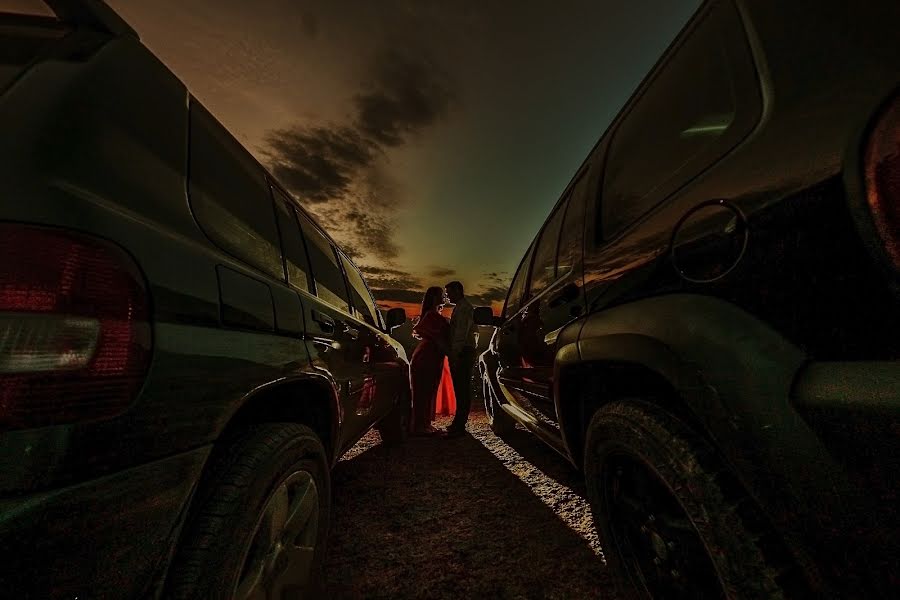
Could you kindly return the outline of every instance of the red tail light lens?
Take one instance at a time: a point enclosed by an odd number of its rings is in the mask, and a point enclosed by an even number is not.
[[[896,98],[880,116],[868,142],[865,157],[865,175],[867,200],[876,229],[883,242],[886,253],[896,269],[900,270],[900,98]]]
[[[140,272],[124,251],[104,241],[62,230],[13,224],[0,224],[0,425],[3,429],[26,428],[108,417],[123,411],[131,402],[143,381],[150,356],[150,333],[146,290]]]

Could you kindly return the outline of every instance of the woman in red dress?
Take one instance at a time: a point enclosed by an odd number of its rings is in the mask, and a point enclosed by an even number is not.
[[[438,312],[443,298],[443,290],[438,287],[432,287],[427,290],[423,299],[420,318],[413,330],[413,335],[421,340],[414,351],[410,363],[410,373],[412,393],[413,415],[411,426],[413,434],[428,434],[436,431],[431,424],[434,417],[436,397],[441,380],[446,355],[449,349],[449,322]]]

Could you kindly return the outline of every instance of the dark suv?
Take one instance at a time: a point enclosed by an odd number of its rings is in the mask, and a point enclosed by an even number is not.
[[[385,441],[402,441],[408,404],[408,364],[402,348],[391,339],[359,270],[297,203],[140,42],[132,30],[100,1],[49,2],[58,17],[0,14],[0,354],[0,596],[15,598],[139,598],[161,595],[180,598],[301,597],[315,587],[329,521],[331,465],[379,420]]]
[[[704,3],[624,107],[576,173],[519,266],[489,350],[480,359],[493,429],[501,433],[519,422],[582,469],[607,558],[629,593],[641,597],[744,598],[890,595],[898,585],[897,481],[900,476],[900,116],[900,2],[724,0]],[[491,316],[480,308],[477,321],[487,323]]]

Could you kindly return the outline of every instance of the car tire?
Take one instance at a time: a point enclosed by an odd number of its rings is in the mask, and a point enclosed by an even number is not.
[[[402,444],[408,439],[411,415],[411,406],[409,394],[405,394],[401,394],[391,412],[376,424],[375,428],[379,432],[382,442],[386,446],[397,446]]]
[[[606,405],[593,415],[587,431],[584,455],[584,471],[595,525],[611,569],[624,597],[645,598],[657,596],[680,598],[726,597],[747,599],[782,598],[784,594],[776,581],[777,570],[768,563],[759,543],[763,539],[758,520],[748,515],[746,498],[729,483],[730,478],[709,445],[673,416],[652,403],[628,399]]]
[[[516,423],[515,419],[502,409],[487,381],[482,379],[482,387],[485,405],[489,426],[492,432],[500,438],[509,434],[515,429]]]
[[[330,514],[330,476],[326,452],[318,436],[307,426],[291,423],[274,423],[254,426],[214,454],[208,475],[202,483],[173,564],[168,587],[170,597],[185,600],[224,600],[243,596],[256,583],[264,589],[277,590],[291,598],[315,598],[321,594],[321,565],[324,558]],[[269,597],[282,597],[269,591]]]

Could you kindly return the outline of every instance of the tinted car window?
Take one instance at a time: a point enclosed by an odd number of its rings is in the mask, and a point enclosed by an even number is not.
[[[531,283],[529,287],[531,296],[538,294],[556,279],[556,265],[557,251],[560,231],[565,214],[565,210],[568,203],[567,197],[557,208],[548,221],[541,234],[534,256],[534,261],[531,272]]]
[[[517,312],[523,297],[525,290],[525,286],[527,279],[528,270],[534,246],[529,247],[529,248],[519,267],[511,285],[503,311],[504,315],[509,316]]]
[[[304,241],[300,231],[295,212],[290,201],[281,191],[272,188],[276,203],[276,213],[281,236],[285,265],[289,284],[301,290],[313,292],[309,263]]]
[[[602,232],[608,239],[640,217],[709,164],[735,141],[746,124],[738,118],[739,89],[732,72],[732,65],[748,62],[742,28],[731,2],[721,2],[704,18],[669,59],[626,115],[614,134],[608,160],[602,204]]]
[[[585,188],[588,177],[582,176],[572,190],[568,208],[560,235],[557,265],[557,278],[569,272],[582,256],[583,244],[586,202],[587,194]]]
[[[295,211],[300,223],[306,242],[317,296],[332,306],[349,314],[350,307],[343,275],[332,245],[328,239],[303,213]]]
[[[378,325],[377,308],[368,289],[365,284],[363,279],[357,268],[345,257],[341,255],[342,260],[349,285],[353,307],[358,314],[360,318],[370,325],[377,327]]]
[[[213,243],[239,259],[279,279],[285,279],[273,204],[263,169],[247,152],[216,120],[208,111],[196,102],[192,102],[190,113],[190,174],[189,191],[191,206],[200,226]]]

